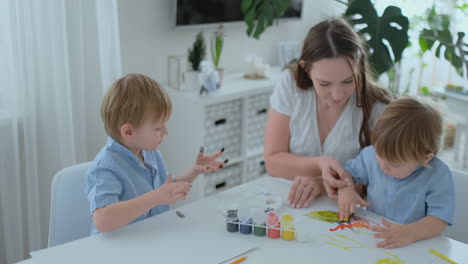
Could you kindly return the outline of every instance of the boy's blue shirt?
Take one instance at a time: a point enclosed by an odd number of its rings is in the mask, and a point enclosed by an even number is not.
[[[159,150],[151,151],[142,151],[145,163],[152,169],[145,167],[131,151],[113,139],[109,137],[106,144],[100,151],[88,169],[86,176],[85,189],[90,205],[90,212],[92,214],[97,209],[113,203],[120,202],[132,199],[154,190],[161,186],[167,179],[168,173]],[[169,210],[169,205],[161,205],[155,207],[137,218],[132,223]],[[99,233],[92,223],[91,235]]]
[[[430,215],[435,216],[451,225],[453,224],[455,208],[455,194],[453,178],[450,169],[436,156],[429,162],[428,166],[420,166],[408,177],[400,179],[388,175],[383,172],[377,162],[375,149],[371,145],[362,150],[358,156],[354,159],[349,161],[345,164],[344,169],[351,174],[355,182],[367,185],[367,201],[373,204],[368,208],[376,213],[386,217],[400,224],[407,224],[418,221],[425,217]]]

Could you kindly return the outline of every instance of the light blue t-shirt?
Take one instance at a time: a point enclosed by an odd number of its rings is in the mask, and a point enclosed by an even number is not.
[[[145,162],[151,169],[145,167],[131,151],[113,139],[109,137],[106,144],[100,151],[88,169],[86,176],[85,189],[89,202],[91,215],[97,209],[113,203],[120,202],[132,199],[154,190],[161,186],[167,179],[168,173],[159,150],[153,151],[142,151],[143,157]],[[169,205],[161,205],[155,207],[131,222],[133,223],[169,210]],[[91,235],[99,233],[92,223]]]
[[[368,208],[376,213],[386,217],[400,224],[406,224],[418,221],[427,216],[435,216],[451,225],[453,224],[455,208],[455,193],[452,175],[449,169],[439,158],[435,157],[429,162],[428,166],[420,166],[406,178],[400,179],[388,175],[383,172],[377,162],[375,149],[371,145],[362,150],[356,159],[348,161],[343,168],[352,175],[355,182],[367,185],[367,201],[373,204]]]

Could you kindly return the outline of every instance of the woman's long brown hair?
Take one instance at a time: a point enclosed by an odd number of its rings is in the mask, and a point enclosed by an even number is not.
[[[332,19],[321,22],[310,29],[304,43],[301,55],[298,61],[305,61],[305,68],[298,63],[289,67],[295,74],[297,86],[303,90],[313,89],[313,84],[311,79],[308,74],[314,62],[328,58],[334,58],[342,56],[346,58],[353,72],[357,67],[358,71],[354,75],[357,99],[356,102],[358,107],[362,108],[363,118],[359,134],[359,139],[360,147],[363,148],[371,144],[371,134],[369,126],[369,122],[373,105],[377,102],[381,102],[387,104],[391,101],[392,97],[389,91],[377,86],[373,81],[372,73],[367,61],[367,55],[363,47],[363,41],[348,23],[343,19]]]

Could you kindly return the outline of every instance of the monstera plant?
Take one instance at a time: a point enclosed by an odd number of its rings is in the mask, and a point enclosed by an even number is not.
[[[407,17],[403,15],[400,8],[391,5],[386,8],[381,16],[378,15],[374,6],[370,0],[350,0],[347,4],[347,8],[344,15],[361,35],[366,39],[370,63],[378,76],[392,68],[395,63],[401,60],[402,54],[404,50],[409,44],[408,27],[409,29],[409,21]],[[341,3],[346,3],[339,1]]]
[[[465,32],[457,32],[456,41],[450,30],[451,26],[451,20],[449,16],[444,14],[438,14],[434,6],[427,11],[427,26],[419,33],[419,44],[423,53],[427,51],[432,51],[432,48],[435,47],[435,56],[438,58],[444,58],[453,65],[459,75],[463,77],[463,68],[465,67],[468,73],[468,44],[464,42]],[[441,50],[443,47],[445,51],[441,55]]]
[[[241,8],[244,18],[244,20],[247,25],[247,34],[249,37],[253,36],[254,38],[259,39],[260,35],[264,32],[266,28],[272,25],[274,21],[278,19],[287,9],[290,4],[291,0],[241,0]]]

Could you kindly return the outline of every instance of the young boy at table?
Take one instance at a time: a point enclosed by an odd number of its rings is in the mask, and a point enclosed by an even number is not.
[[[385,239],[375,246],[388,249],[402,247],[419,240],[431,238],[441,234],[447,226],[452,224],[454,218],[455,204],[455,194],[452,174],[448,167],[436,156],[441,140],[443,129],[442,117],[438,110],[429,104],[417,98],[403,97],[390,103],[379,119],[373,132],[372,145],[364,148],[356,158],[347,162],[344,167],[344,177],[351,178],[357,183],[367,184],[367,202],[362,199],[355,191],[352,185],[339,189],[338,202],[339,213],[343,220],[352,214],[357,203],[368,207],[372,211],[396,222],[391,223],[382,218],[383,226],[375,226],[370,229],[375,232],[374,237]]]
[[[101,113],[105,130],[108,135],[107,143],[97,155],[87,171],[85,189],[90,205],[90,212],[93,218],[91,233],[108,232],[166,211],[169,209],[169,204],[185,199],[191,187],[191,182],[201,173],[208,173],[222,169],[227,161],[219,162],[215,160],[222,155],[224,148],[212,155],[205,155],[203,147],[201,147],[194,164],[189,170],[174,179],[169,175],[158,147],[168,133],[166,124],[171,114],[172,106],[170,98],[162,86],[149,77],[139,74],[129,74],[117,80],[107,92],[102,102]]]

